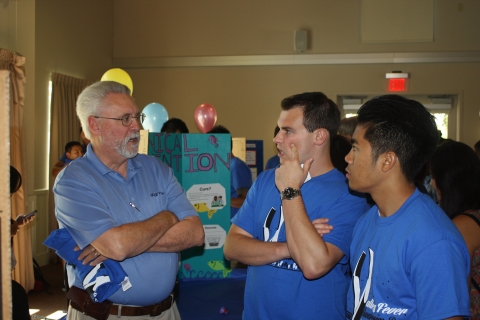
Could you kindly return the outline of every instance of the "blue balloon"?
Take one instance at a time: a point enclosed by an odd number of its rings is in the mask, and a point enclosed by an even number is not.
[[[142,125],[145,130],[149,130],[149,132],[160,132],[163,125],[168,119],[168,113],[164,106],[159,103],[154,102],[147,105],[142,111],[146,116]]]

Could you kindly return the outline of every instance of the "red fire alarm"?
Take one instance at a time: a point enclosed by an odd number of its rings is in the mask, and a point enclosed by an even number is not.
[[[388,86],[388,90],[391,92],[401,92],[405,91],[406,81],[409,77],[408,73],[397,72],[393,72],[391,73],[387,73],[385,78],[389,80]]]

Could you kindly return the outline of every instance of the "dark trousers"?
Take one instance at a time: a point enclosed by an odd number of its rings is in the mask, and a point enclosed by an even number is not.
[[[13,280],[12,281],[12,319],[19,320],[30,320],[29,308],[27,294],[24,288],[20,284]]]

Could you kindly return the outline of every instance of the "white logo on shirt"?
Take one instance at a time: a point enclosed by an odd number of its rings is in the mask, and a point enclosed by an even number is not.
[[[365,307],[371,310],[372,313],[376,313],[379,315],[406,315],[409,310],[405,308],[391,307],[388,303],[382,302],[375,304],[373,297],[371,300],[367,300],[369,296],[372,284],[372,278],[374,259],[374,254],[373,250],[369,248],[369,256],[370,256],[368,268],[368,275],[363,292],[360,291],[361,287],[360,283],[361,271],[364,265],[366,258],[366,253],[363,251],[358,260],[353,273],[354,306],[354,312],[352,318],[353,320],[361,319],[364,314]]]
[[[361,318],[362,314],[367,302],[371,287],[372,275],[374,260],[374,254],[373,250],[369,248],[370,261],[369,262],[369,271],[367,280],[365,285],[364,292],[360,293],[361,288],[360,283],[361,271],[366,257],[366,253],[362,252],[357,262],[357,264],[353,273],[353,277],[354,301],[354,311],[352,319],[356,320]]]

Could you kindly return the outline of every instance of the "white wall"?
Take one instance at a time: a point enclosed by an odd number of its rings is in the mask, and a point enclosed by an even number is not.
[[[480,33],[480,2],[475,0],[456,2],[438,0],[434,2],[434,42],[400,43],[361,43],[361,1],[261,0],[257,1],[183,0],[168,3],[152,0],[137,2],[126,0],[116,0],[114,20],[114,66],[124,68],[132,77],[135,89],[133,93],[140,108],[153,101],[165,105],[170,117],[182,117],[192,132],[198,132],[193,119],[194,109],[201,103],[208,102],[216,108],[218,115],[217,123],[227,126],[234,136],[244,136],[248,139],[264,139],[265,160],[274,154],[273,144],[269,145],[279,112],[279,103],[285,96],[307,91],[323,91],[334,100],[341,94],[387,94],[385,73],[401,70],[410,74],[407,94],[453,94],[459,96],[458,139],[472,146],[480,137],[478,74],[480,67],[480,43],[477,38]],[[301,65],[297,61],[328,55],[344,58],[350,54],[379,56],[378,61],[365,59],[352,64],[339,63],[331,64],[316,63]],[[310,44],[304,55],[294,53],[293,34],[296,29],[308,29]],[[405,63],[400,59],[380,64],[382,53],[404,58],[410,55],[424,61],[417,63]],[[446,52],[455,52],[457,56],[473,54],[473,60],[461,59],[451,62],[446,58],[436,59]],[[284,64],[276,60],[288,59]]]

